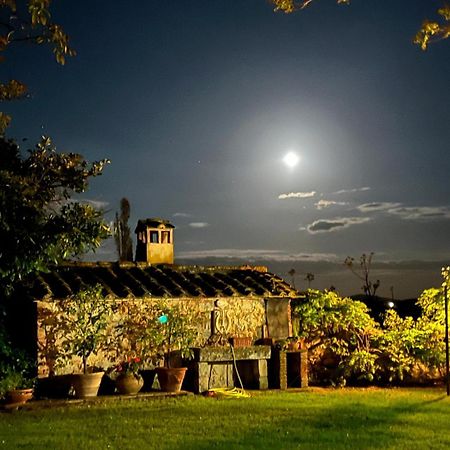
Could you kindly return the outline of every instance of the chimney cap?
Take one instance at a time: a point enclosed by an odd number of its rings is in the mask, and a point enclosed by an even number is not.
[[[171,224],[169,220],[167,220],[159,218],[149,218],[145,219],[142,219],[138,220],[137,226],[135,232],[138,232],[144,229],[151,228],[168,228],[173,229],[176,227],[172,224]]]

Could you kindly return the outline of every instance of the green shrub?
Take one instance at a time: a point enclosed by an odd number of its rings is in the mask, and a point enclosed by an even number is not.
[[[3,397],[7,391],[18,388],[32,387],[34,380],[33,365],[29,357],[22,350],[16,349],[13,347],[4,327],[3,328],[0,323],[0,397]]]
[[[415,381],[425,381],[444,376],[445,350],[444,336],[445,328],[444,287],[427,289],[416,301],[422,312],[421,316],[416,320],[410,317],[402,318],[393,309],[386,312],[382,327],[370,317],[368,307],[360,302],[340,297],[335,292],[308,290],[305,300],[293,305],[293,324],[297,336],[304,338],[309,350],[310,375],[313,381],[326,384],[343,385],[348,383],[375,382],[390,383],[403,381],[409,378]],[[445,284],[449,285],[449,268],[445,268],[442,272]]]
[[[378,368],[377,362],[379,353],[375,344],[381,332],[381,328],[369,314],[367,306],[363,303],[346,298],[341,298],[336,292],[328,291],[322,292],[315,290],[309,290],[305,301],[294,306],[294,321],[297,322],[298,336],[304,338],[309,350],[309,357],[311,373],[313,380],[322,383],[329,383],[341,385],[351,382],[371,381],[375,378]]]

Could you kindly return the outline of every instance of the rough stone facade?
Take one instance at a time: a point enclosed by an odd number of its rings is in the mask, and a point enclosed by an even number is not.
[[[265,320],[263,299],[252,299],[241,297],[231,299],[225,298],[220,298],[221,309],[215,312],[215,331],[225,337],[236,336],[246,336],[256,340],[261,337]],[[57,301],[36,301],[37,309],[37,318],[38,364],[40,377],[48,376],[49,372],[59,374],[76,372],[80,370],[81,362],[80,358],[73,358],[72,363],[62,367],[54,367],[51,355],[56,353],[49,348],[58,346],[58,342],[52,342],[51,329],[52,318],[55,314],[55,308]],[[167,304],[176,303],[195,325],[198,331],[194,347],[203,347],[211,335],[212,329],[212,311],[214,311],[217,298],[204,298],[200,300],[189,298],[176,298],[172,299],[164,299]],[[161,298],[144,297],[137,300],[132,298],[111,300],[117,304],[116,314],[111,318],[111,326],[120,321],[121,314],[127,314],[127,305],[132,304],[141,310],[142,314],[146,314],[146,307],[159,302]],[[106,368],[120,362],[115,360],[125,356],[127,352],[126,343],[124,343],[122,348],[117,351],[112,351],[108,354],[102,353],[94,355],[90,358],[89,365]],[[106,297],[106,301],[112,301]]]
[[[68,373],[79,370],[79,360],[75,359],[64,368],[53,366],[50,346],[57,346],[57,342],[52,342],[51,321],[58,302],[75,294],[84,287],[101,284],[106,300],[115,303],[115,316],[110,319],[112,325],[119,320],[121,315],[128,314],[129,306],[138,307],[145,315],[147,307],[162,300],[179,305],[198,330],[195,346],[202,348],[214,332],[226,338],[233,336],[250,337],[253,342],[262,337],[285,338],[290,335],[290,300],[298,294],[282,279],[263,268],[237,267],[153,266],[142,263],[80,263],[66,265],[38,277],[29,292],[36,306],[36,313],[39,372],[40,377],[53,373]],[[89,362],[92,366],[106,367],[114,365],[120,353],[126,354],[126,342],[124,348],[105,354],[94,355]],[[258,362],[263,373],[265,362]]]

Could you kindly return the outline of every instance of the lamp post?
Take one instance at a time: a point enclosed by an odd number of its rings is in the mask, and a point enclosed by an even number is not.
[[[450,266],[446,266],[448,267],[443,267],[441,272],[444,281],[443,281],[442,285],[444,293],[445,322],[445,340],[446,362],[446,390],[447,396],[450,396],[450,372],[449,368],[450,364],[449,351],[449,323],[448,300],[448,288],[450,280]]]
[[[446,388],[447,396],[450,396],[450,388],[449,367],[449,326],[448,321],[449,323],[448,316],[448,287],[445,283],[444,290],[445,312],[445,336],[446,358]]]

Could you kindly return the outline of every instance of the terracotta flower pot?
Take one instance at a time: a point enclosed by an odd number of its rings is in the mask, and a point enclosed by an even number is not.
[[[123,374],[119,374],[116,379],[116,388],[119,394],[124,395],[134,395],[138,393],[142,387],[144,383],[142,378],[140,375],[130,374],[125,373]]]
[[[33,390],[34,389],[31,388],[27,389],[15,389],[7,392],[6,397],[7,404],[24,404],[28,401],[33,397]]]
[[[232,346],[236,348],[241,347],[248,347],[252,345],[252,338],[250,337],[244,337],[234,336],[230,338],[230,342]]]
[[[78,374],[74,375],[72,380],[76,398],[85,398],[98,396],[97,395],[104,372],[94,372],[96,373],[84,374]]]
[[[187,368],[173,368],[159,367],[155,369],[160,385],[162,391],[169,392],[180,392],[181,388],[185,375]]]

